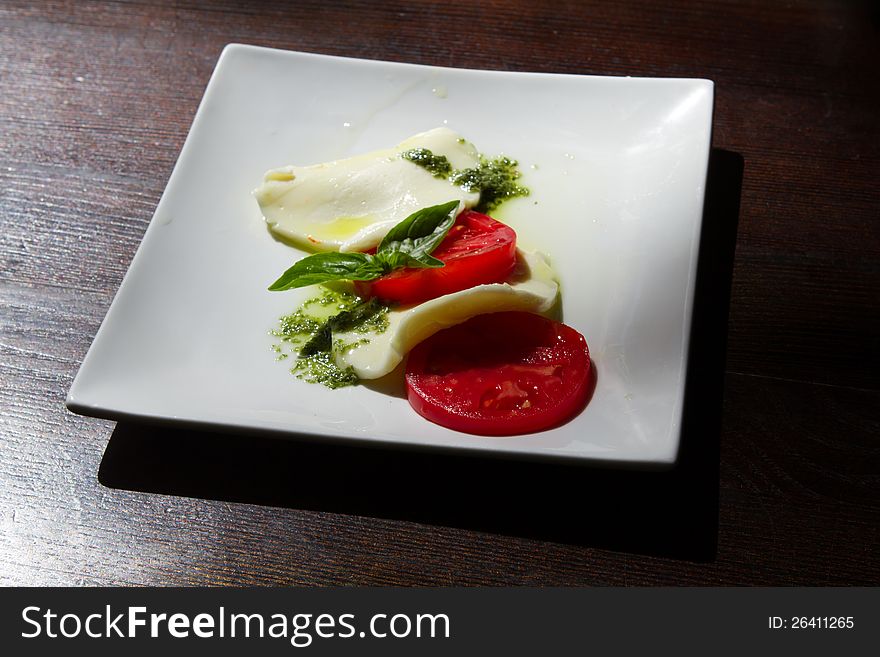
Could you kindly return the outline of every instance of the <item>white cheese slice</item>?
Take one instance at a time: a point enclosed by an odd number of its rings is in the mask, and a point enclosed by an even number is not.
[[[389,326],[382,334],[368,336],[370,341],[334,355],[336,364],[343,368],[351,367],[360,379],[375,379],[391,372],[415,345],[441,330],[463,322],[476,315],[506,311],[525,311],[544,314],[554,306],[559,291],[554,273],[542,254],[518,251],[518,266],[507,283],[482,285],[439,297],[414,306],[391,310],[388,315]],[[363,333],[333,333],[334,341],[341,339],[343,344],[352,344],[364,337]]]
[[[309,166],[288,166],[266,172],[263,183],[254,193],[270,230],[282,238],[311,251],[362,251],[376,246],[390,229],[418,209],[455,200],[461,203],[460,210],[475,206],[479,199],[479,192],[468,192],[444,179],[437,178],[424,168],[401,157],[401,153],[420,147],[447,158],[454,169],[472,168],[479,163],[479,156],[473,145],[448,128],[437,128],[411,137],[391,149],[385,149],[350,158]]]

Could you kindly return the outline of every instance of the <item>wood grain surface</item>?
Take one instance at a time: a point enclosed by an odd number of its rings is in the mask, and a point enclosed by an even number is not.
[[[880,584],[880,391],[877,374],[880,345],[880,19],[869,2],[629,2],[248,2],[3,2],[0,9],[0,583],[32,585],[123,584],[390,584],[405,585]],[[714,133],[681,461],[671,472],[628,472],[309,444],[108,422],[72,415],[63,406],[67,390],[134,254],[170,173],[220,50],[230,41],[320,53],[460,67],[587,74],[706,77],[717,82]]]

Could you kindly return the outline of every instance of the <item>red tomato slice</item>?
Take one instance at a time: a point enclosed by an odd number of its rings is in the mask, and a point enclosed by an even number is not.
[[[445,238],[431,255],[445,262],[445,267],[433,269],[422,269],[408,268],[395,271],[373,281],[356,283],[358,294],[404,304],[416,303],[483,284],[504,282],[516,265],[516,234],[512,229],[486,215],[467,210],[461,213]]]
[[[563,423],[582,409],[589,396],[590,357],[586,341],[580,333],[567,325],[525,312],[503,312],[473,317],[466,322],[440,332],[419,344],[409,355],[406,368],[407,398],[416,412],[434,423],[459,431],[482,435],[510,435],[537,432]]]

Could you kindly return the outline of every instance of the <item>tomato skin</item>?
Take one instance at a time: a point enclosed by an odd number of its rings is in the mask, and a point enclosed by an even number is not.
[[[516,266],[516,235],[512,228],[487,216],[473,211],[467,210],[461,213],[445,238],[431,254],[445,263],[445,267],[418,269],[408,268],[395,271],[373,281],[355,283],[359,295],[367,297],[378,297],[384,300],[404,304],[417,303],[483,284],[504,282]]]
[[[564,324],[525,312],[503,312],[474,317],[464,323],[442,331],[422,342],[410,353],[406,368],[407,397],[414,410],[431,422],[462,432],[491,436],[514,435],[537,432],[562,424],[584,408],[590,393],[591,373],[589,351],[584,337],[574,329]]]

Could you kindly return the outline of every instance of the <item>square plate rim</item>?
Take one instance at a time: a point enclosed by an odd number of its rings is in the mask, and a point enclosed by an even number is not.
[[[358,57],[351,57],[277,48],[234,42],[223,47],[202,95],[180,151],[140,242],[68,390],[64,405],[70,411],[82,415],[111,420],[225,433],[240,433],[244,431],[290,440],[302,440],[382,448],[467,454],[489,458],[550,462],[578,463],[592,466],[631,469],[667,469],[676,465],[681,445],[682,421],[691,355],[690,350],[693,326],[693,309],[700,244],[703,226],[709,157],[712,148],[715,104],[715,83],[712,79],[695,77],[623,76],[453,67]],[[320,61],[332,60],[343,64],[385,66],[427,71],[444,71],[459,75],[488,75],[502,77],[521,77],[611,81],[615,83],[662,84],[672,82],[690,82],[707,88],[707,124],[697,128],[706,134],[706,147],[700,159],[701,209],[694,226],[688,269],[682,344],[682,376],[675,395],[677,409],[669,430],[675,435],[665,451],[634,458],[622,458],[620,454],[608,458],[573,453],[503,450],[477,445],[469,446],[401,441],[380,437],[357,438],[342,434],[316,433],[304,427],[287,429],[230,421],[214,422],[207,420],[121,410],[97,402],[84,400],[76,394],[81,375],[92,352],[113,315],[117,300],[133,272],[156,225],[155,217],[167,201],[170,189],[187,154],[193,147],[192,133],[213,93],[225,61],[239,52],[255,52]]]

